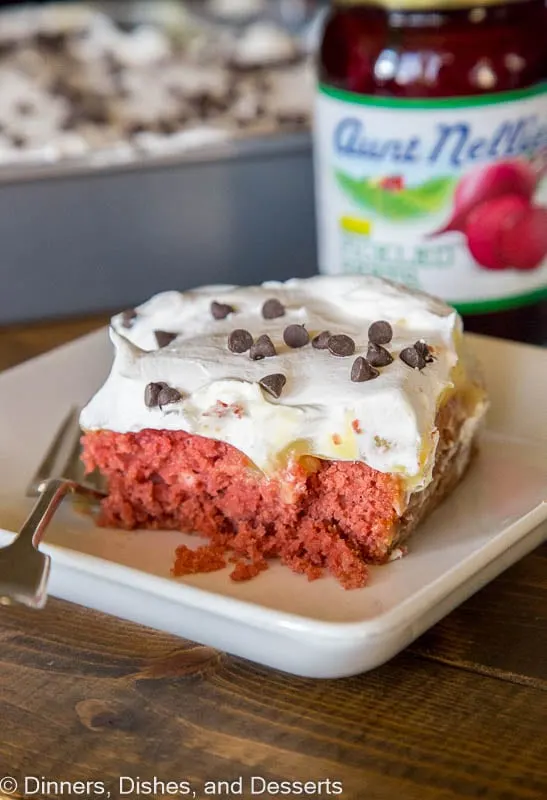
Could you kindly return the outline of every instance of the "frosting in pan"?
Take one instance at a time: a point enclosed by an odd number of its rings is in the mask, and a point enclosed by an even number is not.
[[[113,317],[111,332],[116,354],[109,378],[83,411],[80,424],[86,430],[107,429],[119,432],[136,432],[146,428],[184,431],[227,442],[246,454],[262,471],[271,472],[292,454],[361,461],[378,470],[400,474],[414,490],[430,482],[437,441],[435,419],[440,402],[449,395],[458,361],[456,342],[460,338],[461,320],[456,312],[439,300],[372,276],[320,276],[308,279],[266,283],[258,287],[211,286],[185,292],[164,292],[130,312]],[[384,345],[394,361],[378,368],[377,378],[355,382],[350,377],[356,358],[367,355],[369,326],[380,319],[390,323],[394,338]],[[311,338],[324,331],[352,338],[356,352],[346,357],[333,355],[328,349],[316,349],[311,342],[301,347],[289,347],[283,337],[289,325],[304,325]],[[245,329],[255,340],[267,333],[278,355],[252,360],[249,352],[235,353],[228,348],[228,336],[236,329]],[[427,344],[433,357],[423,368],[412,368],[399,357],[401,352],[421,340]],[[176,391],[168,404],[147,406],[144,396],[150,383],[163,383]],[[262,310],[266,300],[277,298],[286,310],[283,316],[266,320]],[[274,375],[286,378],[277,398],[259,384],[263,378]],[[211,303],[230,305],[235,310],[222,319],[213,318]],[[160,349],[155,331],[178,335]],[[278,379],[269,382],[277,391],[283,381]]]
[[[190,149],[203,148],[216,157],[215,143],[228,140],[234,145],[268,135],[307,130],[312,116],[315,87],[314,62],[301,36],[267,19],[264,3],[251,0],[225,1],[238,20],[235,25],[220,11],[220,20],[211,6],[205,17],[182,4],[149,3],[120,16],[131,24],[121,26],[107,15],[83,5],[61,3],[38,8],[0,10],[0,167],[13,165],[18,172],[25,164],[75,159],[89,165],[110,166],[144,157],[183,155]]]

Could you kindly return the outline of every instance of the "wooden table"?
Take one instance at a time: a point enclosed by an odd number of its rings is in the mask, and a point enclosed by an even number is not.
[[[159,785],[151,796],[128,780],[191,781],[202,798],[205,781],[236,781],[241,778],[246,787],[241,793],[237,782],[225,797],[342,797],[346,800],[450,800],[454,798],[536,799],[547,798],[547,546],[543,546],[502,575],[388,664],[368,674],[338,681],[316,681],[285,675],[199,645],[52,599],[43,613],[17,608],[0,608],[0,771],[21,781],[26,775],[54,781],[93,781],[107,783],[113,797],[163,796]],[[6,368],[95,328],[102,320],[89,320],[0,330],[0,369]],[[315,795],[251,794],[251,776],[274,781],[324,781]],[[41,799],[66,796],[44,785],[32,795]],[[10,794],[0,780],[0,800],[23,793]],[[335,796],[336,785],[326,779],[343,783],[343,793]]]

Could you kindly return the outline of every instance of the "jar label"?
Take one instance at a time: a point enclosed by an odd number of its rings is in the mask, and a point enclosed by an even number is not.
[[[316,108],[315,141],[315,166],[318,213],[320,271],[327,273],[357,272],[384,276],[441,297],[465,313],[479,313],[512,307],[547,296],[547,83],[530,89],[471,98],[433,99],[403,99],[363,96],[320,85]]]

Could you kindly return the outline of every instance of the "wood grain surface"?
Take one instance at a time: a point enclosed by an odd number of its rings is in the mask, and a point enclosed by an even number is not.
[[[0,370],[4,370],[37,356],[94,330],[107,323],[108,317],[100,316],[59,322],[28,325],[21,325],[0,329]]]
[[[179,796],[165,794],[161,783],[148,787],[145,780],[190,782],[198,797],[341,797],[345,800],[451,800],[473,798],[545,800],[547,787],[547,548],[545,544],[483,589],[390,663],[365,675],[337,681],[317,681],[289,676],[167,635],[53,599],[42,613],[14,607],[0,609],[0,800],[24,796],[24,776],[30,776],[29,795],[44,799],[73,796],[38,781],[96,781],[85,797],[100,796],[101,783],[112,798]],[[104,320],[90,319],[0,330],[0,368],[6,368],[93,329]],[[266,780],[311,782],[307,793],[261,790]],[[205,794],[208,781],[236,781],[227,794]],[[13,776],[20,785],[14,794],[2,786],[2,776]],[[336,780],[342,783],[342,794],[335,795]]]

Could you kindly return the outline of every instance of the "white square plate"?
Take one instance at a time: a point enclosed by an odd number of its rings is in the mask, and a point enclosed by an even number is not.
[[[547,350],[479,337],[468,337],[485,368],[492,407],[480,454],[461,485],[410,540],[407,557],[371,570],[370,584],[362,590],[344,591],[331,577],[310,582],[276,563],[249,583],[232,583],[226,571],[174,580],[169,575],[178,543],[197,545],[201,540],[175,532],[123,532],[96,528],[90,518],[76,512],[67,501],[52,522],[44,549],[52,555],[50,594],[114,615],[161,629],[283,670],[312,677],[337,677],[362,672],[385,662],[487,582],[545,539],[547,510]],[[70,406],[84,404],[106,376],[111,362],[111,346],[104,329],[0,375],[0,544],[8,543],[32,506],[22,493]]]

